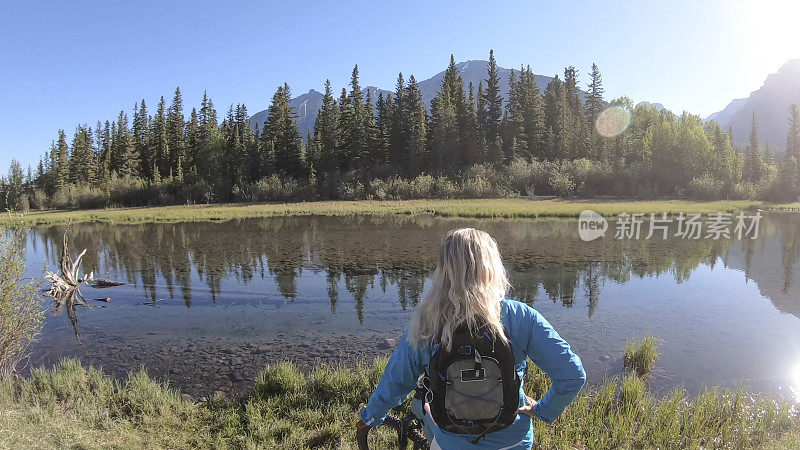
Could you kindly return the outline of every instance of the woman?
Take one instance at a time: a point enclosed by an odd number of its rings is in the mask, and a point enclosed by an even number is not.
[[[455,331],[468,327],[470,335],[490,334],[494,341],[510,345],[518,382],[524,378],[528,357],[553,380],[551,389],[537,402],[525,396],[519,382],[519,401],[517,414],[501,430],[497,427],[479,435],[445,431],[435,424],[429,404],[415,399],[412,407],[418,417],[422,416],[427,434],[432,437],[431,448],[455,449],[459,448],[518,449],[531,448],[534,442],[532,417],[547,422],[553,422],[575,398],[585,382],[586,376],[580,358],[571,351],[570,347],[538,312],[525,304],[504,299],[510,286],[495,242],[487,233],[474,229],[461,229],[448,232],[443,241],[431,286],[416,309],[410,327],[389,360],[376,390],[361,413],[358,427],[379,426],[390,410],[404,401],[410,392],[417,387],[418,379],[430,371],[432,349],[452,350]]]

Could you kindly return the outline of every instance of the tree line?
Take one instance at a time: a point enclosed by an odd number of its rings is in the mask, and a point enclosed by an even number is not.
[[[718,123],[685,112],[679,115],[647,103],[634,104],[626,96],[606,102],[599,68],[593,63],[584,93],[576,69],[570,65],[541,92],[530,66],[510,71],[507,102],[502,98],[499,71],[491,50],[486,78],[476,86],[464,83],[452,55],[439,92],[429,105],[424,105],[416,78],[399,73],[395,93],[375,98],[360,87],[358,65],[353,70],[350,84],[336,98],[329,80],[325,84],[323,101],[313,128],[303,140],[296,122],[288,84],[279,87],[273,96],[265,123],[250,123],[245,104],[231,105],[220,123],[212,100],[204,93],[199,109],[193,108],[186,119],[180,87],[176,89],[169,105],[162,96],[152,115],[143,99],[135,104],[131,121],[124,110],[112,121],[78,125],[70,141],[62,129],[35,169],[24,170],[13,160],[7,177],[0,179],[0,206],[7,209],[104,207],[226,201],[267,201],[376,198],[481,197],[527,195],[652,197],[729,198],[796,199],[800,190],[797,162],[800,157],[800,114],[796,105],[791,105],[785,157],[759,145],[757,119],[754,114],[748,147],[737,150],[732,144],[732,130],[722,130]],[[613,134],[598,132],[597,121],[611,106],[630,123]]]

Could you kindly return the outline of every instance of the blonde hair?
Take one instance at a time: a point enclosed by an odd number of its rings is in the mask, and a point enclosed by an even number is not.
[[[445,236],[440,247],[438,263],[433,275],[432,284],[415,310],[410,327],[408,341],[416,348],[421,342],[440,343],[446,350],[451,350],[453,333],[458,326],[465,323],[474,334],[482,327],[496,338],[507,341],[501,320],[501,304],[510,286],[495,240],[488,233],[475,229],[465,228],[451,231]]]

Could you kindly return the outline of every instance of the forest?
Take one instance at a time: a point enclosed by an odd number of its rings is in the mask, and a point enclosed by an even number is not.
[[[732,131],[687,112],[677,115],[648,103],[635,104],[627,97],[605,100],[601,73],[593,63],[586,84],[581,84],[577,68],[569,66],[540,92],[530,65],[511,72],[507,102],[502,97],[496,61],[491,51],[486,79],[476,86],[464,83],[452,56],[438,95],[425,106],[414,76],[398,75],[395,94],[375,98],[361,89],[358,66],[353,69],[351,83],[336,96],[329,81],[325,82],[323,103],[312,131],[302,137],[296,122],[288,83],[276,88],[266,122],[251,124],[245,104],[231,105],[220,122],[213,101],[204,93],[201,104],[186,116],[180,88],[176,89],[168,106],[163,95],[151,115],[144,99],[134,105],[131,121],[125,109],[114,120],[78,125],[71,137],[61,129],[35,168],[24,169],[14,160],[5,177],[0,178],[0,210],[68,209],[226,202],[302,201],[341,199],[480,198],[543,195],[586,198],[609,197],[626,198],[753,199],[794,202],[800,194],[800,112],[795,104],[788,109],[786,148],[773,150],[759,146],[757,117],[754,112],[748,144],[744,149],[732,146]],[[617,118],[623,125],[610,131],[603,125],[608,117]]]

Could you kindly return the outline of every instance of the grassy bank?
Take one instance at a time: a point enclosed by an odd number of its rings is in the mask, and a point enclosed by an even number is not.
[[[291,364],[284,363],[268,366],[257,380],[250,396],[237,402],[214,399],[201,403],[188,402],[167,387],[153,381],[144,372],[132,373],[126,382],[115,382],[96,369],[83,367],[74,360],[67,360],[50,370],[37,369],[25,380],[0,382],[0,448],[323,448],[354,448],[353,427],[359,405],[365,402],[380,377],[385,360],[357,367],[336,369],[320,367],[310,373],[303,373]],[[632,374],[585,390],[554,425],[536,421],[535,433],[542,448],[600,448],[623,447],[700,448],[781,448],[800,443],[800,417],[790,405],[770,398],[755,398],[742,392],[714,388],[692,400],[680,389],[662,398],[654,398],[647,390],[645,382]],[[527,382],[528,394],[538,399],[548,387],[548,379],[540,371],[530,370]],[[391,431],[378,428],[380,436],[390,443]]]
[[[681,212],[708,213],[726,211],[736,211],[753,208],[799,210],[800,204],[774,204],[757,201],[716,201],[704,202],[677,200],[634,201],[590,200],[564,200],[558,199],[537,201],[516,199],[429,200],[377,201],[330,201],[287,203],[198,205],[62,211],[39,211],[22,214],[22,222],[29,224],[50,224],[94,221],[131,223],[154,222],[215,221],[241,218],[308,215],[339,216],[357,214],[428,214],[455,217],[577,217],[584,209],[591,209],[607,216],[623,213],[676,213]],[[10,219],[0,217],[0,222]]]

